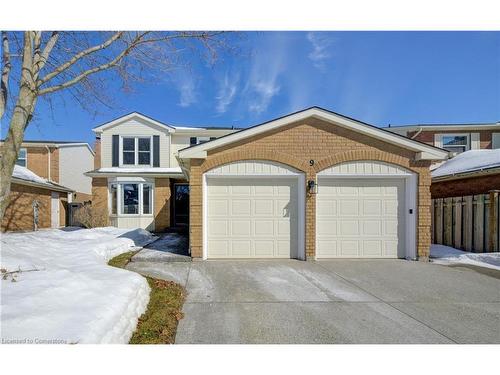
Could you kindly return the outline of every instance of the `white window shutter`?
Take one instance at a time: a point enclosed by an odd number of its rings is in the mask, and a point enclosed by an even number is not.
[[[442,140],[442,134],[435,134],[434,137],[434,146],[437,147],[441,148],[443,147]]]
[[[476,150],[480,149],[480,134],[478,133],[471,133],[471,137],[470,148],[472,150]]]

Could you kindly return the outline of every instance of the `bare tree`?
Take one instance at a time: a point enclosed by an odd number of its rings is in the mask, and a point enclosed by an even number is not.
[[[0,120],[8,113],[9,128],[2,150],[0,162],[1,169],[0,180],[0,222],[3,218],[9,199],[11,178],[26,129],[32,119],[38,99],[42,98],[50,100],[53,95],[64,90],[84,108],[93,102],[107,103],[107,86],[110,80],[110,74],[98,74],[105,71],[112,72],[119,78],[123,88],[129,88],[133,82],[154,78],[155,73],[164,73],[183,64],[183,57],[186,50],[195,51],[212,59],[216,57],[218,50],[228,48],[223,33],[202,31],[164,32],[119,31],[115,32],[43,32],[39,31],[9,32],[1,31],[2,51],[0,94]]]

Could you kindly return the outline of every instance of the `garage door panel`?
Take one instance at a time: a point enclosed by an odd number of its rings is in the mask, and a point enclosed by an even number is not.
[[[270,258],[274,257],[285,258],[290,258],[293,248],[295,254],[298,241],[297,178],[227,178],[222,177],[207,179],[207,252],[208,258]],[[226,185],[226,189],[221,189],[222,185]],[[227,191],[223,197],[221,191]]]
[[[231,212],[232,216],[247,216],[251,214],[251,201],[247,199],[244,200],[240,199],[235,199],[231,201]]]
[[[251,227],[252,224],[250,220],[232,220],[231,225],[232,229],[230,235],[233,236],[251,236],[252,232]]]
[[[318,184],[316,225],[316,237],[317,257],[398,257],[398,250],[404,243],[404,180],[400,179],[363,179],[358,178],[346,179],[319,177]]]
[[[340,203],[339,215],[344,216],[358,216],[359,214],[359,201],[357,200],[341,200],[341,201],[337,203]]]
[[[254,202],[254,213],[255,215],[271,217],[275,215],[274,204],[274,200],[272,199],[256,199],[252,202]]]
[[[228,221],[224,220],[212,220],[212,224],[209,228],[209,232],[208,230],[209,235],[214,236],[227,236],[229,233],[229,225]]]

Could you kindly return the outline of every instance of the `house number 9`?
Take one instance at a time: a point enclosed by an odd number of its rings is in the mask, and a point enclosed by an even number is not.
[[[313,166],[315,162],[312,158],[309,162],[310,166]]]

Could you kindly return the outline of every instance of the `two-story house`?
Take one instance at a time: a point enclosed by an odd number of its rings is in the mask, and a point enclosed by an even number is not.
[[[189,222],[189,186],[176,155],[180,149],[205,142],[235,132],[235,128],[219,128],[183,127],[168,125],[135,112],[93,128],[96,137],[94,170],[87,172],[87,176],[92,177],[93,195],[93,205],[109,218],[110,225],[127,228],[139,227],[154,231],[162,231],[171,226],[186,226]]]
[[[91,178],[83,174],[93,167],[94,161],[94,152],[88,143],[82,142],[57,141],[35,140],[27,140],[22,143],[16,164],[20,166],[28,169],[40,177],[47,180],[67,187],[74,191],[73,198],[73,202],[81,202],[91,200],[92,189]],[[4,144],[2,140],[0,147]]]
[[[91,178],[83,174],[93,166],[94,153],[88,143],[76,142],[26,140],[21,145],[13,174],[9,203],[4,216],[1,227],[3,231],[30,230],[37,228],[57,228],[67,225],[68,203],[75,201],[80,202],[91,200]],[[0,148],[3,146],[4,141],[0,141]]]
[[[447,151],[393,133],[318,107],[314,107],[243,129],[178,127],[165,124],[138,113],[132,113],[94,128],[96,139],[94,170],[85,173],[92,178],[93,190],[92,207],[96,215],[105,215],[111,225],[131,228],[140,227],[159,232],[171,226],[189,225],[189,244],[191,257],[207,259],[228,258],[289,258],[304,259],[348,257],[353,258],[415,258],[428,256],[430,243],[430,164],[448,158]]]

